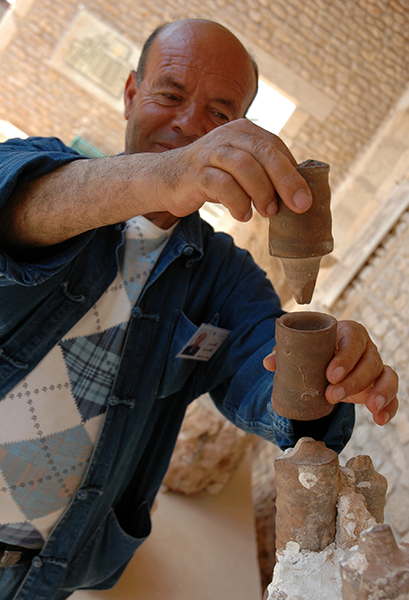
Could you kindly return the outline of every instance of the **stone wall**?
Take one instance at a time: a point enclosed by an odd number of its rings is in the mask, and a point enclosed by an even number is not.
[[[343,453],[348,457],[358,454],[368,454],[372,457],[376,470],[387,476],[389,485],[384,521],[390,524],[399,539],[409,540],[409,375],[407,367],[409,360],[409,213],[407,210],[355,279],[334,305],[331,311],[339,318],[352,318],[361,322],[368,328],[386,363],[394,366],[400,377],[400,409],[392,422],[381,428],[374,424],[368,411],[362,407],[357,408],[357,424],[352,439]]]
[[[309,3],[298,0],[239,0],[232,2],[226,0],[158,1],[142,0],[136,3],[130,0],[115,3],[104,0],[87,0],[82,3],[86,10],[110,25],[128,41],[140,46],[150,31],[161,22],[185,16],[214,18],[233,29],[254,52],[260,63],[262,76],[297,104],[297,108],[283,132],[299,161],[311,156],[331,163],[332,182],[335,187],[371,138],[409,81],[409,66],[406,47],[409,34],[409,6],[407,0],[313,0]],[[123,123],[121,114],[74,84],[52,65],[52,57],[78,12],[78,0],[19,0],[4,20],[0,40],[0,119],[6,119],[29,134],[56,135],[68,140],[78,133],[106,152],[116,152],[122,148]]]
[[[375,426],[368,411],[362,407],[357,408],[357,426],[345,451],[346,456],[361,454],[371,454],[376,469],[387,477],[389,482],[385,519],[392,527],[398,539],[409,540],[409,375],[407,366],[409,358],[408,338],[409,332],[409,178],[409,92],[405,92],[376,136],[372,144],[357,162],[339,192],[334,212],[352,205],[363,194],[372,208],[361,221],[361,227],[346,235],[340,247],[337,262],[319,284],[314,300],[314,308],[332,313],[339,319],[353,319],[365,324],[378,347],[385,362],[395,368],[400,378],[400,408],[394,420],[384,427]]]

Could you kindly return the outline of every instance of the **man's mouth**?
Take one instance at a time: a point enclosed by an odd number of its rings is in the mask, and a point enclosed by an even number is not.
[[[162,151],[166,151],[170,150],[175,149],[178,147],[167,143],[160,142],[156,142],[156,145],[162,149]]]

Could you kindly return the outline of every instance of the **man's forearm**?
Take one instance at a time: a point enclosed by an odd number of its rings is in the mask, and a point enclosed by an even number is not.
[[[250,218],[253,207],[266,218],[277,210],[277,194],[290,209],[298,213],[306,212],[311,202],[311,193],[306,182],[296,169],[296,162],[281,140],[245,119],[239,119],[218,127],[189,145],[163,152],[134,154],[107,158],[74,161],[16,190],[0,214],[0,236],[8,246],[18,248],[38,247],[57,244],[91,229],[124,221],[136,215],[163,212],[179,218],[197,211],[206,201],[223,204],[237,220],[246,221]]]
[[[46,175],[18,186],[0,212],[0,234],[4,247],[20,249],[53,245],[95,228],[120,222],[139,214],[145,214],[159,209],[154,200],[155,167],[161,155],[140,154],[135,155],[73,161]]]

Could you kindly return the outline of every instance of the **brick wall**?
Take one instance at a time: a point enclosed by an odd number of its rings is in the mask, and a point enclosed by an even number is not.
[[[133,2],[125,0],[120,3],[88,0],[82,4],[91,12],[110,24],[127,39],[140,45],[151,30],[163,21],[187,16],[214,18],[234,29],[255,52],[274,58],[274,68],[264,67],[261,74],[285,92],[287,79],[295,78],[296,85],[289,86],[293,100],[301,106],[304,101],[302,90],[296,97],[304,82],[335,104],[323,121],[318,115],[310,114],[298,122],[295,135],[291,139],[292,150],[300,161],[313,156],[331,163],[332,186],[337,185],[351,164],[371,138],[409,82],[409,62],[406,57],[409,32],[409,5],[407,0],[312,0],[308,3],[297,0],[238,0],[234,2],[223,0],[192,1],[188,3],[158,0]],[[15,9],[16,35],[0,56],[0,116],[30,134],[57,135],[67,140],[74,134],[81,134],[108,153],[121,150],[124,127],[122,116],[88,94],[49,66],[50,59],[77,12],[79,3],[75,0],[31,0],[31,6],[23,17],[18,17],[19,5],[27,4],[27,0],[18,0]],[[278,78],[277,65],[291,76]]]
[[[364,195],[368,196],[366,220],[362,219],[361,231],[350,232],[348,243],[344,243],[344,251],[320,284],[314,299],[316,309],[332,313],[339,319],[352,319],[363,323],[369,331],[385,362],[395,368],[400,378],[399,400],[400,408],[395,418],[383,428],[375,425],[365,407],[357,407],[357,426],[350,442],[345,451],[346,458],[360,454],[370,454],[377,469],[387,477],[389,483],[385,519],[392,527],[396,536],[409,542],[409,376],[407,367],[409,358],[408,336],[409,332],[409,93],[405,93],[354,168],[352,175],[343,185],[338,199],[345,209],[347,197],[350,207],[354,199]]]
[[[334,305],[331,312],[338,318],[352,318],[362,323],[368,328],[386,363],[394,366],[400,377],[400,409],[394,420],[386,426],[381,428],[375,425],[368,411],[362,407],[357,408],[357,426],[351,441],[345,452],[346,457],[368,454],[372,457],[376,469],[387,477],[389,486],[384,520],[391,525],[399,538],[409,539],[409,375],[407,369],[409,358],[408,338],[409,339],[409,214],[407,210],[393,229],[354,280],[353,285],[349,286]]]

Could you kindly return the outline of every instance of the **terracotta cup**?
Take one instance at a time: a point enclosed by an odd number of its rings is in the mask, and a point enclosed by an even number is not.
[[[294,297],[298,304],[307,304],[311,302],[320,265],[321,258],[333,251],[333,240],[331,231],[332,223],[330,208],[330,201],[331,195],[328,178],[329,172],[329,165],[319,161],[307,160],[296,168],[309,185],[313,196],[313,203],[307,212],[300,214],[294,213],[278,198],[278,212],[270,218],[269,231],[269,249],[271,255],[279,258],[283,266],[287,281]]]
[[[325,400],[325,390],[328,384],[325,373],[328,365],[335,353],[337,329],[337,322],[335,318],[324,313],[303,311],[285,314],[276,321],[276,358],[277,368],[274,380],[272,403],[275,412],[284,417],[297,420],[306,421],[317,419],[327,415],[335,408]]]

